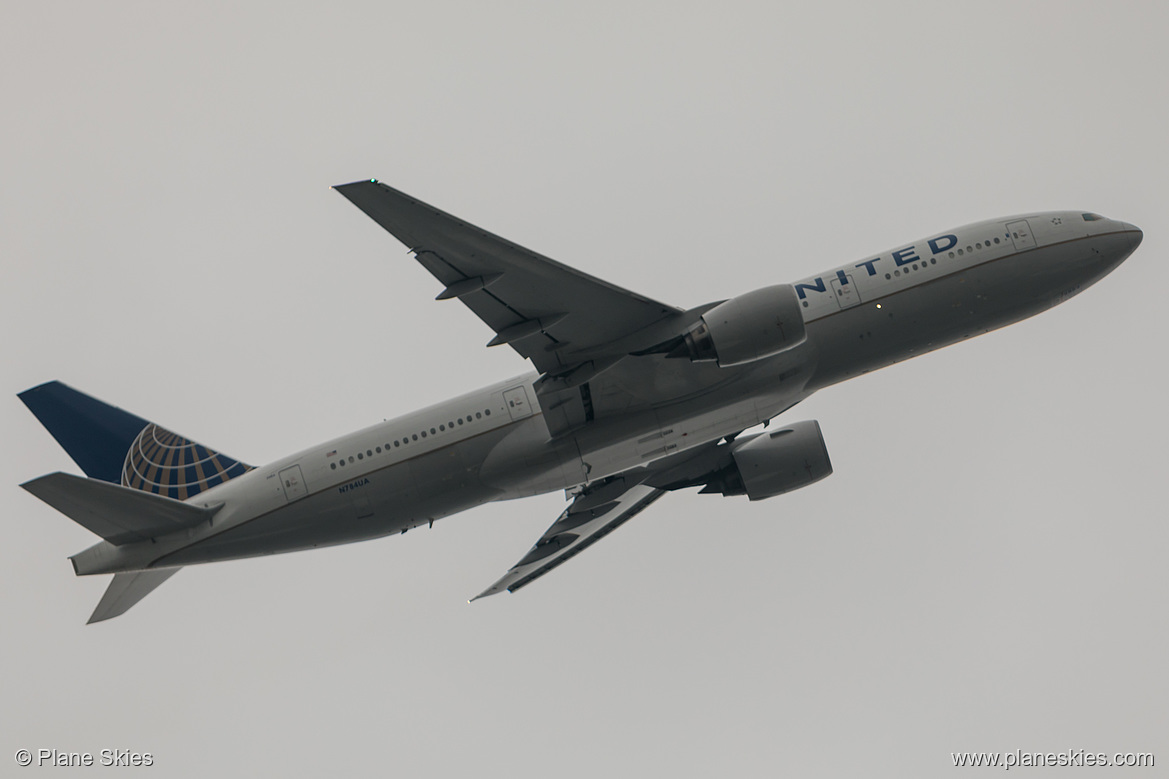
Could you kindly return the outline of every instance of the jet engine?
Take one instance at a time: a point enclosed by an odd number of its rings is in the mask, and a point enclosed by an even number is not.
[[[788,425],[774,431],[736,440],[730,444],[731,464],[723,468],[707,481],[701,493],[720,493],[727,496],[746,494],[751,501],[766,499],[806,486],[826,477],[832,473],[832,467],[818,422],[811,420]]]
[[[688,357],[694,362],[715,361],[721,367],[741,365],[768,357],[799,345],[806,339],[803,317],[798,297],[792,285],[783,284],[758,289],[725,301],[704,313],[700,321],[691,327],[669,355],[673,357]]]

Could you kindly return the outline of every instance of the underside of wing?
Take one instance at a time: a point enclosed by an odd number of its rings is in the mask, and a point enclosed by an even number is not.
[[[620,476],[600,484],[597,489],[578,496],[521,560],[500,579],[472,600],[507,591],[514,592],[554,569],[606,536],[665,494],[665,490],[654,488]]]
[[[506,591],[514,592],[554,569],[608,535],[669,491],[702,485],[707,477],[717,477],[730,461],[730,447],[713,441],[658,460],[648,465],[620,473],[589,485],[579,494],[521,560],[496,582],[472,600]]]
[[[373,179],[337,186],[334,188],[414,252],[417,260],[445,286],[438,299],[458,298],[497,333],[488,345],[508,344],[546,375],[561,376],[583,365],[623,356],[625,351],[605,348],[660,321],[679,317],[683,311],[600,280],[517,245],[441,211]]]

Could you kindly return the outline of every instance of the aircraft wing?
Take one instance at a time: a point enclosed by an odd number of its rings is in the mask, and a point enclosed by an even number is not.
[[[623,289],[559,263],[492,234],[372,179],[338,186],[334,188],[414,252],[419,262],[445,286],[438,299],[458,298],[497,333],[488,346],[507,343],[546,376],[562,376],[592,361],[586,370],[596,371],[627,353],[619,348],[607,354],[605,346],[659,321],[684,313],[678,309]]]
[[[653,462],[609,477],[586,487],[547,530],[525,556],[500,579],[472,600],[506,591],[514,592],[554,569],[603,538],[640,512],[667,492],[702,485],[730,464],[730,447],[712,441]]]
[[[603,538],[667,492],[641,483],[633,477],[617,476],[603,482],[594,490],[580,494],[548,529],[527,554],[500,579],[472,600],[507,591],[514,592],[547,573]]]

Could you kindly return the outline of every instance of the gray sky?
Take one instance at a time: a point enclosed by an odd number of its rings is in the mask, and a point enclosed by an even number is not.
[[[151,751],[154,776],[392,771],[396,776],[940,776],[954,751],[1145,751],[1169,765],[1169,629],[1166,625],[1166,324],[1166,9],[1160,2],[939,4],[589,3],[564,11],[543,3],[12,3],[0,28],[0,284],[3,546],[0,775],[18,748]],[[647,295],[685,307],[810,274],[958,224],[1029,210],[1088,209],[1136,223],[1147,233],[1139,252],[1093,290],[1035,319],[824,391],[787,416],[820,419],[836,471],[828,481],[765,503],[675,493],[573,562],[523,592],[465,604],[517,560],[563,507],[561,494],[483,507],[405,536],[310,553],[186,569],[123,618],[85,628],[108,577],[75,578],[65,558],[96,539],[16,486],[49,470],[79,471],[14,395],[54,377],[250,463],[258,463],[527,369],[512,351],[482,348],[491,332],[459,304],[433,302],[439,286],[396,242],[327,186],[373,176],[546,255]]]

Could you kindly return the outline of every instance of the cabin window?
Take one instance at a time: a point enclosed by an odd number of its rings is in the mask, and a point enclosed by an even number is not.
[[[445,431],[446,430],[446,426],[444,425],[440,425],[439,428],[441,431]]]
[[[336,462],[334,462],[329,465],[331,465],[331,469],[336,470],[337,466]]]
[[[358,461],[363,459],[363,457],[362,453],[359,452],[357,456]]]
[[[380,445],[376,447],[376,452],[380,454],[382,452],[382,448]]]
[[[398,448],[401,444],[401,442],[397,440],[394,441],[394,446]]]
[[[1000,239],[996,237],[995,239],[994,237],[994,242],[995,244],[999,244],[1000,243]]]
[[[489,416],[491,412],[490,409],[486,409],[483,413],[487,416]]]
[[[886,272],[885,277],[888,280],[892,278],[891,274]]]
[[[953,258],[955,257],[955,253],[952,251],[950,252],[949,253],[949,258]]]

